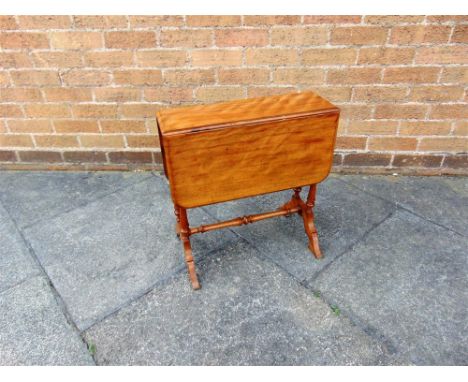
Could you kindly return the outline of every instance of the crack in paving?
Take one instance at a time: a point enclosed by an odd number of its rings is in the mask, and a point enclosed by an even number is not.
[[[55,287],[41,263],[30,243],[25,236],[22,231],[19,227],[16,221],[11,215],[9,211],[5,208],[4,204],[0,200],[0,205],[2,205],[13,224],[21,239],[23,243],[27,249],[32,259],[37,266],[39,270],[39,275],[35,275],[34,277],[41,276],[46,280],[54,299],[63,315],[66,321],[81,340],[85,344],[87,349],[89,348],[89,345],[83,336],[80,332],[77,326],[73,320],[71,315],[65,302]],[[92,358],[95,365],[97,365],[95,359],[91,354],[91,358]],[[23,282],[29,280],[30,278],[23,280]]]
[[[392,201],[385,198],[379,195],[360,188],[360,187],[350,182],[348,182],[341,177],[337,177],[336,179],[366,194],[377,198],[395,205],[396,208],[405,211],[430,223],[450,231],[462,237],[466,237],[465,235],[457,231],[442,224],[432,220],[425,216],[419,214],[414,211],[409,207],[407,207],[401,203]]]
[[[52,220],[58,217],[79,209],[91,204],[95,202],[103,199],[111,195],[113,195],[130,187],[135,186],[139,184],[152,179],[151,175],[143,179],[119,188],[114,189],[114,190],[97,197],[91,200],[86,201],[69,209],[64,210],[56,214],[46,218],[37,220],[20,228],[23,229],[27,229],[32,227],[40,223]],[[4,207],[6,210],[5,206]]]

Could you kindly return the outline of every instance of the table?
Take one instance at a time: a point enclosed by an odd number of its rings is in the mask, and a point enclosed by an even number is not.
[[[340,109],[313,92],[303,92],[283,95],[239,100],[207,105],[200,105],[164,109],[158,112],[156,117],[165,174],[168,179],[176,218],[176,232],[183,244],[185,260],[193,289],[200,289],[190,242],[190,235],[218,229],[252,223],[265,219],[297,213],[302,217],[309,242],[309,248],[317,259],[322,256],[319,246],[313,211],[317,185],[327,177],[332,165]],[[276,211],[244,216],[230,220],[197,227],[190,227],[186,209],[279,191],[293,189],[293,197]],[[307,198],[304,202],[299,195],[303,186],[310,186]]]

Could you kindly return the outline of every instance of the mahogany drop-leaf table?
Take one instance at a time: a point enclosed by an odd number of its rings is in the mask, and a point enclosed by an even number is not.
[[[190,235],[218,229],[252,223],[265,219],[297,213],[302,217],[309,242],[309,248],[316,258],[322,257],[319,246],[313,211],[317,184],[326,178],[331,169],[339,116],[339,109],[323,98],[311,92],[305,92],[276,96],[238,100],[215,104],[165,109],[157,113],[157,123],[165,174],[168,179],[177,222],[175,231],[182,241],[189,278],[194,289],[200,289],[190,242]],[[294,189],[292,199],[275,211],[245,216],[226,221],[190,228],[186,209],[279,191]],[[300,193],[303,186],[310,186],[306,201],[301,200]]]

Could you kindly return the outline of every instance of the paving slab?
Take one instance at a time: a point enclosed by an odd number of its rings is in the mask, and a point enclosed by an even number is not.
[[[327,305],[270,261],[257,257],[258,252],[243,241],[232,242],[209,256],[198,268],[203,281],[203,288],[197,292],[192,290],[185,276],[179,275],[119,312],[89,329],[85,334],[86,341],[97,345],[96,359],[98,364],[137,365],[325,365],[376,364],[388,362],[390,355],[379,343],[351,324],[346,318],[335,315]]]
[[[320,260],[316,260],[308,248],[308,241],[304,228],[302,218],[298,215],[271,219],[232,229],[245,238],[263,253],[300,280],[304,280],[312,276],[357,242],[367,231],[384,219],[394,210],[394,206],[390,203],[361,192],[332,176],[318,186],[316,204],[314,210],[320,245],[324,258]],[[288,191],[204,207],[206,211],[220,221],[254,213],[275,210],[291,198],[293,191]],[[306,200],[308,187],[302,191],[301,197]]]
[[[116,190],[153,176],[150,173],[110,172],[30,172],[0,171],[0,200],[21,228],[37,221],[43,220],[72,209],[103,196]]]
[[[360,189],[388,200],[395,204],[400,205],[422,216],[464,235],[468,237],[468,177],[419,177],[397,176],[379,176],[347,175],[339,179],[354,185]]]
[[[13,222],[10,218],[6,210],[0,204],[0,292],[5,290],[19,283],[28,278],[40,274],[40,269],[34,261]]]
[[[350,252],[341,257],[320,274],[317,279],[310,282],[312,288],[320,291],[326,300],[339,306],[346,315],[354,317],[380,336],[410,363],[422,365],[468,365],[468,269],[467,240],[462,236],[433,224],[406,211],[399,211],[373,231]]]
[[[153,176],[145,180],[47,221],[36,224],[24,230],[24,234],[67,307],[77,326],[82,330],[149,290],[158,282],[168,277],[177,271],[185,272],[182,244],[176,237],[174,227],[175,219],[167,185],[162,178]],[[195,258],[198,260],[227,241],[237,239],[233,234],[229,232],[216,232],[203,237],[194,237],[192,241]],[[207,216],[200,210],[196,210],[191,214],[193,220],[206,223]]]
[[[68,323],[53,295],[47,283],[43,277],[39,276],[30,279],[0,294],[0,365],[94,365],[93,360],[88,351],[86,346],[77,333]]]

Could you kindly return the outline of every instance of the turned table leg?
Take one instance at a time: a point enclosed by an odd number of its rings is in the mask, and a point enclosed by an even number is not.
[[[192,285],[192,288],[196,290],[201,288],[196,272],[196,270],[190,242],[190,230],[187,215],[186,209],[177,205],[175,208],[176,212],[176,217],[180,220],[178,225],[180,230],[179,233],[183,244],[185,260],[187,267],[189,278]]]
[[[322,257],[318,241],[318,233],[314,223],[314,218],[313,207],[315,206],[316,186],[314,183],[310,187],[306,203],[301,202],[302,211],[302,215],[304,223],[305,230],[309,239],[309,248],[316,258],[318,259]]]

